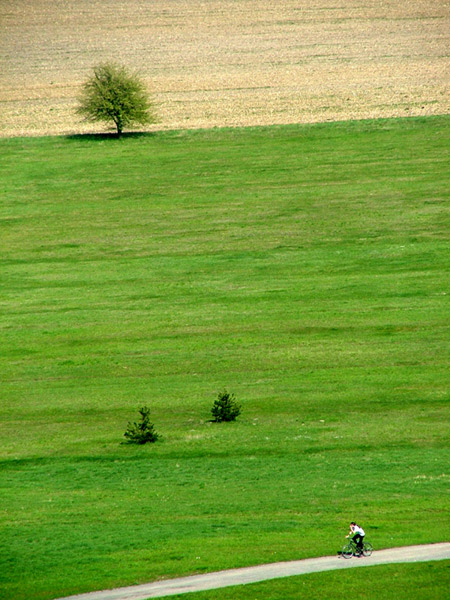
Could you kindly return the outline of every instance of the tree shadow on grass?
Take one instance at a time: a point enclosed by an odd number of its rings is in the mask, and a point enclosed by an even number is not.
[[[123,132],[120,137],[114,132],[109,132],[107,133],[89,133],[71,134],[64,136],[66,139],[71,140],[85,142],[99,142],[111,140],[119,141],[127,139],[152,138],[156,136],[156,132]]]

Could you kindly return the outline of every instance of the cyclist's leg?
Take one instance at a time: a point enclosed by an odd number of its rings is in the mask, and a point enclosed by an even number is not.
[[[355,543],[357,552],[360,553],[362,552],[362,536],[358,533],[357,533],[353,536],[353,540]]]

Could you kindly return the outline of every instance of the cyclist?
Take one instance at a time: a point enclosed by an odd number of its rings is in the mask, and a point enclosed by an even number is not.
[[[365,532],[362,527],[351,521],[349,534],[345,537],[349,538],[351,536],[362,556],[363,547],[363,543]]]

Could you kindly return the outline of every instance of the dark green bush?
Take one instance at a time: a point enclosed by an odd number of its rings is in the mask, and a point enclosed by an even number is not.
[[[234,421],[241,411],[241,406],[236,401],[234,394],[231,394],[226,391],[219,392],[218,397],[215,401],[212,408],[213,421],[217,422],[230,421]]]
[[[129,422],[127,429],[124,435],[127,439],[127,443],[144,444],[150,442],[156,442],[159,436],[154,429],[154,424],[151,423],[149,419],[150,409],[147,407],[142,407],[138,411],[142,417],[138,423],[134,422],[134,423]]]

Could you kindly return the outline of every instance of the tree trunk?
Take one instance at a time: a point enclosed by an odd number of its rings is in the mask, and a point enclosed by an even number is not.
[[[121,120],[119,119],[117,120],[115,120],[116,129],[117,129],[116,137],[119,138],[122,136],[123,128],[123,124]]]

